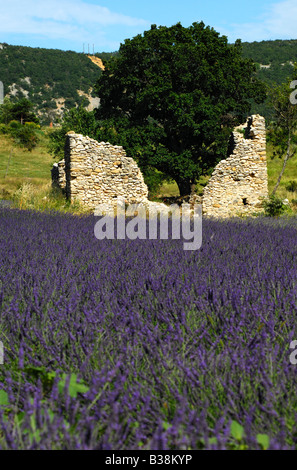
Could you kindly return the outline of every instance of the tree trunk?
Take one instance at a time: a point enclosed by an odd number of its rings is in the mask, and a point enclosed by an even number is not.
[[[272,192],[272,196],[274,196],[280,183],[282,177],[285,170],[286,165],[288,160],[290,157],[290,152],[291,138],[291,134],[289,130],[288,141],[288,143],[287,152],[284,160],[282,169],[279,176],[276,184]]]
[[[196,183],[192,183],[192,181],[190,186],[191,192],[190,191],[191,196],[194,196],[195,195],[196,187]]]
[[[191,194],[191,184],[190,180],[176,180],[179,190],[180,194],[180,198],[181,197],[187,196]]]

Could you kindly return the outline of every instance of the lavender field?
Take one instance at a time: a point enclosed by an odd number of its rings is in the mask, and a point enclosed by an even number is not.
[[[126,240],[97,240],[94,235],[95,217],[0,209],[0,336],[4,349],[4,362],[0,367],[0,449],[96,449],[100,450],[237,449],[297,449],[297,365],[290,363],[290,343],[297,338],[297,223],[295,219],[267,219],[216,221],[203,219],[203,242],[200,251],[183,251],[183,240],[130,241]]]

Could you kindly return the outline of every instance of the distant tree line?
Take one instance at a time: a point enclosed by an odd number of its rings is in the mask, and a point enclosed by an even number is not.
[[[271,41],[251,42],[242,42],[242,53],[244,57],[253,59],[257,67],[257,77],[267,85],[267,91],[271,90],[276,86],[281,85],[287,82],[293,71],[293,65],[297,60],[297,40],[275,40]],[[262,114],[269,121],[274,117],[274,110],[270,100],[268,98],[260,105],[256,104],[252,101],[251,112]],[[260,65],[270,65],[270,68],[261,68]]]
[[[242,42],[242,48],[243,56],[248,58],[252,58],[257,63],[265,65],[272,64],[279,64],[291,61],[293,62],[297,61],[297,40],[269,40],[271,41],[249,42]]]

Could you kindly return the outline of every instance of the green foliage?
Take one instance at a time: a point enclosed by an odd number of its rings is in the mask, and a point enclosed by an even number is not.
[[[287,149],[287,137],[283,138],[281,132],[277,133],[275,132],[283,130],[286,134],[289,130],[292,133],[297,129],[297,106],[289,101],[292,90],[290,87],[290,83],[297,78],[297,67],[293,72],[290,77],[287,78],[286,82],[281,85],[272,87],[268,94],[269,100],[273,108],[273,122],[269,125],[274,131],[270,139],[273,145],[278,147],[278,152],[282,156]]]
[[[231,436],[231,437],[234,441],[229,444],[228,448],[231,450],[247,450],[248,448],[247,444],[245,442],[245,435],[243,426],[242,426],[236,421],[232,421],[230,430]],[[256,437],[257,441],[260,446],[262,450],[266,450],[269,448],[270,440],[269,436],[265,434],[258,434]]]
[[[26,375],[33,383],[39,380],[41,381],[44,393],[47,394],[51,391],[55,380],[57,376],[57,373],[53,371],[47,371],[45,367],[39,367],[30,365],[23,368]],[[61,394],[65,393],[66,383],[67,385],[67,389],[66,393],[69,393],[69,397],[76,398],[79,393],[84,394],[90,389],[83,382],[78,380],[76,373],[67,374],[63,373],[59,379],[58,384],[58,390]],[[1,403],[1,390],[0,392],[0,405]]]
[[[63,51],[55,49],[34,48],[4,44],[0,52],[0,60],[1,78],[5,87],[5,93],[8,93],[8,87],[14,84],[17,91],[16,97],[10,98],[18,100],[28,94],[28,98],[34,105],[35,109],[43,110],[42,123],[47,124],[56,120],[55,112],[57,108],[55,99],[64,97],[68,108],[82,105],[83,98],[78,95],[77,90],[81,90],[86,93],[94,94],[91,90],[101,73],[101,69],[91,62],[87,55],[70,51]],[[283,83],[293,70],[290,62],[297,62],[297,40],[276,40],[247,43],[242,43],[242,51],[243,57],[251,59],[256,62],[256,73],[258,78],[263,81],[270,87],[274,85]],[[251,104],[253,113],[259,113],[271,120],[272,109],[267,100],[262,104],[257,103],[252,99]],[[110,60],[119,56],[119,51],[109,53],[102,52],[94,54],[102,59],[106,65]],[[271,65],[270,68],[260,68],[260,64]]]
[[[125,145],[128,155],[136,158],[143,172],[147,166],[153,167],[175,180],[179,187],[181,195],[189,194],[191,185],[202,175],[214,167],[219,160],[225,157],[231,128],[243,121],[250,110],[250,99],[254,98],[258,102],[264,101],[265,95],[264,87],[255,77],[256,68],[251,59],[242,59],[240,40],[234,45],[229,45],[226,38],[201,22],[185,28],[180,24],[168,28],[152,26],[150,30],[122,44],[118,56],[110,59],[96,86],[96,91],[101,100],[101,104],[96,114],[100,124],[102,140],[106,140],[111,128]]]
[[[270,440],[268,435],[264,434],[259,434],[257,435],[257,439],[258,445],[259,443],[263,450],[267,450],[269,448]]]
[[[286,206],[281,199],[273,195],[267,199],[263,201],[263,205],[265,213],[266,216],[273,217],[277,217],[284,213],[285,212],[287,208]]]
[[[273,151],[270,159],[278,158],[282,159],[286,153],[288,146],[288,129],[282,127],[275,122],[274,122],[267,131],[267,141],[271,143],[273,147]],[[293,133],[291,136],[291,143],[295,150],[297,145],[297,136]]]
[[[40,129],[41,127],[40,125],[34,122],[25,122],[25,126],[28,126],[33,129]]]
[[[227,446],[227,450],[247,450],[250,448],[247,444],[243,426],[238,423],[239,422],[232,420],[230,428],[230,434],[228,440]],[[268,450],[270,443],[270,437],[266,434],[257,434],[256,439],[259,445],[261,450]],[[213,445],[217,444],[217,437],[212,437],[208,439],[208,445]],[[204,439],[200,439],[199,446],[200,449],[206,449],[206,444]]]
[[[276,85],[280,85],[287,81],[288,76],[292,74],[293,69],[292,64],[297,61],[297,40],[276,40],[272,41],[265,41],[248,43],[246,42],[242,43],[243,57],[251,58],[256,62],[257,68],[257,77],[266,83],[269,89]],[[252,101],[252,112],[261,114],[269,121],[273,119],[273,109],[268,99],[262,104],[257,104]],[[271,66],[268,68],[260,68],[260,64]]]
[[[32,110],[34,105],[26,99],[22,99],[18,102],[12,103],[6,98],[0,108],[0,119],[1,133],[10,135],[18,146],[23,147],[30,151],[32,151],[36,146],[39,140],[36,131],[40,128],[38,119]]]
[[[32,151],[36,146],[39,140],[35,130],[28,126],[24,126],[20,125],[21,126],[17,128],[13,128],[10,132],[16,144],[27,149],[27,150]]]
[[[97,139],[98,129],[98,123],[95,118],[94,112],[89,112],[82,107],[74,108],[69,111],[65,113],[63,121],[61,127],[58,128],[52,131],[49,136],[49,145],[48,150],[53,154],[55,158],[62,159],[64,158],[64,153],[65,139],[67,132],[72,131],[85,135],[87,135],[91,138]]]
[[[0,391],[0,406],[1,406],[5,405],[4,406],[9,404],[8,395],[5,391],[1,390]]]
[[[290,181],[286,187],[286,190],[290,192],[297,192],[297,181],[293,180],[295,181]]]
[[[243,50],[243,55],[248,58],[252,58],[256,63],[266,65],[272,64],[279,65],[290,61],[294,62],[297,61],[297,40],[267,40],[269,41],[253,42],[242,42]],[[281,80],[285,82],[285,77]]]
[[[70,376],[68,391],[69,395],[73,398],[77,398],[78,393],[84,394],[85,393],[90,389],[85,385],[84,384],[77,381],[77,375],[73,373]],[[67,378],[67,374],[63,374],[62,378],[58,384],[58,389],[60,393],[64,393],[66,384]]]
[[[11,120],[7,126],[8,128],[13,130],[14,129],[19,129],[21,126],[20,122],[15,120],[12,120],[12,122]]]
[[[270,126],[272,131],[270,134],[269,139],[274,147],[273,157],[276,156],[283,159],[283,166],[277,181],[276,185],[273,190],[272,195],[274,195],[279,185],[289,159],[295,155],[297,148],[297,138],[296,134],[297,128],[297,105],[291,103],[291,96],[292,90],[290,86],[291,82],[297,77],[297,68],[294,68],[294,71],[288,81],[282,85],[273,87],[269,94],[269,99],[274,111],[273,119],[274,119]]]
[[[44,397],[41,401],[41,404],[46,404],[47,396],[51,391],[55,380],[58,378],[58,382],[57,384],[59,393],[64,396],[68,395],[72,398],[78,399],[78,394],[84,395],[90,389],[82,381],[77,380],[77,375],[73,373],[69,374],[64,373],[60,378],[56,372],[48,372],[44,367],[28,366],[21,370],[31,382],[35,383],[39,380],[41,381],[43,389]],[[46,410],[42,409],[39,412],[41,416],[47,413],[49,420],[43,422],[42,426],[40,419],[37,419],[38,410],[34,410],[25,428],[23,427],[25,418],[26,416],[24,411],[20,411],[14,414],[13,418],[14,420],[15,428],[25,436],[28,436],[31,444],[34,442],[39,443],[41,439],[41,435],[49,421],[52,424],[57,414],[50,409]],[[4,390],[0,390],[0,408],[3,407],[9,415],[12,411],[9,402],[8,394]],[[68,421],[64,419],[64,424],[71,434],[74,432],[76,427],[75,421],[71,426]],[[31,402],[33,403],[33,398],[31,398]],[[66,390],[66,384],[68,385]]]
[[[48,124],[56,117],[52,112],[56,107],[54,99],[61,98],[65,98],[68,109],[79,104],[81,99],[77,92],[79,90],[88,93],[100,75],[102,70],[93,63],[85,54],[54,49],[35,48],[19,46],[13,46],[5,44],[0,51],[0,58],[1,80],[4,84],[6,94],[10,87],[14,84],[17,91],[16,100],[19,100],[25,96],[24,92],[28,92],[28,98],[36,108],[43,106],[43,123]]]
[[[238,423],[236,421],[232,421],[231,426],[231,433],[232,437],[238,441],[241,441],[243,438],[244,434],[244,430],[242,426]]]
[[[1,123],[0,126],[0,134],[7,134],[7,127],[6,125]]]
[[[105,53],[107,52],[96,53],[95,56],[99,58],[104,62],[102,63],[107,63],[112,57],[116,57],[120,54],[119,53],[118,51],[113,51],[115,52],[111,52]]]
[[[159,191],[162,185],[167,181],[169,181],[168,177],[163,173],[159,171],[152,167],[146,166],[143,173],[144,180],[149,189],[150,197],[155,197]]]
[[[33,105],[30,101],[25,98],[23,98],[16,102],[12,102],[6,98],[3,103],[0,107],[0,122],[6,124],[12,121],[17,121],[24,125],[27,122],[31,122],[39,125],[39,120],[33,111]]]
[[[3,123],[2,126],[1,131],[3,134],[7,134],[13,138],[14,143],[20,147],[26,148],[28,151],[32,151],[37,145],[39,141],[37,134],[35,129],[30,126],[22,125],[17,121],[11,121],[6,127]]]

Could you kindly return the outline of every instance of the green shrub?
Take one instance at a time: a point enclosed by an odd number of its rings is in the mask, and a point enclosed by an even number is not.
[[[7,134],[8,132],[7,126],[4,124],[0,124],[0,134]]]
[[[17,144],[22,147],[25,147],[27,150],[32,151],[36,146],[39,140],[34,129],[29,126],[21,125],[21,123],[18,127],[14,127],[10,129],[10,133],[14,140],[16,144]]]
[[[35,123],[36,122],[25,122],[25,126],[27,126],[33,129],[40,129],[41,127],[40,125]]]
[[[297,192],[297,181],[290,181],[286,187],[286,190],[292,192]]]
[[[143,175],[145,183],[148,187],[150,197],[155,197],[158,192],[159,192],[161,187],[166,180],[166,175],[152,167],[147,167],[143,169]]]
[[[21,127],[21,123],[19,121],[15,120],[11,120],[8,125],[9,128],[12,129],[17,129]]]
[[[284,204],[282,199],[272,195],[267,199],[263,201],[263,205],[265,213],[266,216],[273,217],[277,217],[284,213],[287,209],[287,206]]]

